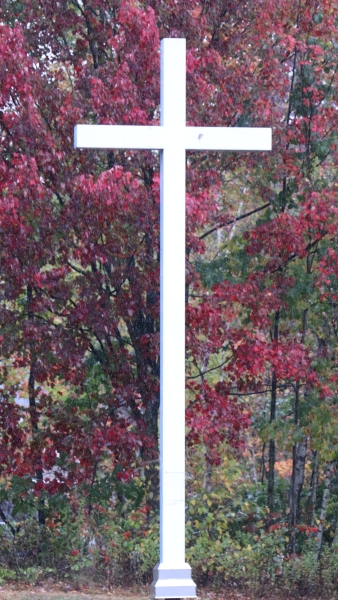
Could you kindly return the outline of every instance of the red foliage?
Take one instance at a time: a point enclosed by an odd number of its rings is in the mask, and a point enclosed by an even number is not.
[[[285,327],[278,340],[271,338],[272,314],[286,309],[297,281],[287,268],[296,259],[307,260],[318,243],[330,240],[337,234],[336,187],[328,183],[318,191],[311,189],[304,171],[307,158],[304,154],[310,119],[305,109],[315,104],[317,108],[311,115],[311,144],[320,143],[337,125],[337,111],[323,101],[323,89],[315,82],[322,78],[323,38],[338,39],[330,0],[307,3],[300,15],[294,2],[227,2],[224,15],[224,2],[199,3],[194,0],[136,3],[126,0],[113,4],[100,0],[75,5],[68,1],[38,3],[28,0],[17,15],[11,2],[2,11],[0,30],[0,118],[1,140],[0,179],[0,259],[2,300],[0,307],[2,356],[16,367],[27,367],[32,377],[30,425],[19,422],[24,411],[10,403],[11,388],[5,383],[0,408],[1,441],[0,460],[2,472],[33,476],[37,469],[53,470],[61,454],[66,467],[43,484],[51,493],[90,478],[100,457],[108,455],[122,482],[132,477],[131,463],[135,457],[152,458],[157,455],[157,427],[159,404],[159,194],[158,157],[153,153],[89,151],[73,151],[73,126],[79,122],[159,124],[159,40],[164,36],[183,36],[188,39],[187,74],[188,100],[187,119],[190,124],[233,126],[245,124],[274,127],[274,153],[267,155],[189,155],[187,170],[187,278],[190,300],[187,310],[187,356],[189,363],[187,423],[191,445],[203,439],[211,461],[217,462],[220,445],[225,439],[237,449],[250,417],[240,395],[262,390],[272,369],[285,385],[296,382],[327,395],[330,389],[313,367],[313,351],[296,332]],[[221,281],[210,291],[204,290],[191,257],[205,253],[204,232],[224,227],[236,219],[237,207],[219,210],[224,173],[237,169],[251,174],[258,202],[268,206],[272,214],[245,234],[245,253],[250,266],[246,277]],[[285,90],[289,89],[294,58],[313,68],[313,81],[303,83],[302,113],[285,116]],[[330,284],[338,274],[337,250],[331,246],[322,256],[314,281],[323,299],[338,299]],[[221,382],[215,383],[204,376],[210,357],[225,353]],[[103,392],[87,383],[99,364]],[[68,387],[57,401],[49,391],[60,381]],[[286,177],[294,186],[283,206]],[[335,144],[326,151],[333,161],[338,157]],[[324,15],[320,22],[313,19],[314,10],[320,12]],[[334,58],[325,57],[328,73]]]

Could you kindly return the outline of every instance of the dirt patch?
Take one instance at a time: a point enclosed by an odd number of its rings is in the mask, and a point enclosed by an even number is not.
[[[106,589],[92,588],[77,590],[72,589],[71,586],[53,586],[45,585],[40,587],[32,586],[23,586],[8,585],[4,586],[0,586],[0,600],[97,600],[145,600],[149,597],[146,590],[134,590],[116,589],[109,591]]]
[[[129,589],[123,588],[116,588],[109,590],[106,588],[81,586],[81,589],[74,590],[70,585],[62,584],[47,584],[43,586],[36,586],[8,584],[0,587],[0,600],[149,600],[149,587]],[[201,589],[196,600],[273,600],[295,600],[295,596],[276,592],[263,594],[254,594],[232,589],[227,589],[217,592],[211,592]],[[316,597],[311,600],[322,600],[321,597]],[[306,600],[310,600],[309,596]]]

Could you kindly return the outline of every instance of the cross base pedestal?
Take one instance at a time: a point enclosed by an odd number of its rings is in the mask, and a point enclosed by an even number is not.
[[[154,567],[153,574],[153,581],[150,588],[150,599],[164,599],[187,598],[196,598],[196,586],[191,577],[191,568],[187,563],[173,564],[159,563]]]

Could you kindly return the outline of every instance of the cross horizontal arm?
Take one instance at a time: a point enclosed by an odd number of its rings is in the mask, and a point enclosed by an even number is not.
[[[272,146],[272,132],[271,128],[213,127],[187,127],[185,131],[185,146],[187,150],[241,151],[256,151],[271,150]]]
[[[168,144],[183,147],[187,150],[225,150],[234,152],[254,150],[271,150],[272,144],[272,133],[269,127],[185,127],[176,129],[153,125],[75,125],[75,148],[114,148],[124,150],[163,150]]]
[[[258,151],[271,150],[272,144],[272,130],[268,128],[253,128],[201,127],[168,128],[161,126],[96,125],[95,125],[76,125],[75,130],[75,148],[128,149],[139,149],[158,150],[163,149],[168,145],[181,146],[188,150],[241,151]]]
[[[74,148],[81,148],[120,149],[147,149],[151,150],[164,148],[164,130],[159,126],[140,126],[118,125],[84,125],[80,124],[75,126],[75,137]]]

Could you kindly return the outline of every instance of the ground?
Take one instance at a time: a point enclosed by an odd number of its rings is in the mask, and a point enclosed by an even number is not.
[[[0,600],[146,600],[146,590],[133,591],[118,589],[111,591],[105,589],[95,588],[88,589],[84,588],[81,591],[72,589],[69,585],[54,585],[50,586],[47,584],[43,586],[8,585],[0,586]]]
[[[140,587],[131,589],[123,588],[113,588],[110,590],[102,586],[92,587],[87,587],[83,585],[80,589],[74,589],[74,587],[65,583],[52,583],[47,582],[43,585],[7,584],[0,586],[0,600],[149,600],[148,587]],[[285,593],[277,593],[273,590],[262,592],[250,593],[250,591],[238,590],[228,588],[217,592],[204,589],[200,590],[197,600],[301,600],[325,600],[319,596],[301,596],[299,593],[294,595]],[[336,600],[338,596],[334,596],[332,600]]]
[[[18,586],[14,585],[8,585],[0,586],[0,600],[149,600],[148,592],[146,587],[137,589],[124,589],[120,588],[109,591],[105,588],[84,588],[81,590],[75,590],[66,585],[54,585],[36,586],[22,585]],[[235,590],[228,589],[216,593],[202,590],[198,596],[197,600],[293,600],[295,597],[285,595],[271,594],[262,595],[258,594],[252,595],[246,592],[242,592]],[[313,600],[322,600],[319,596]]]

